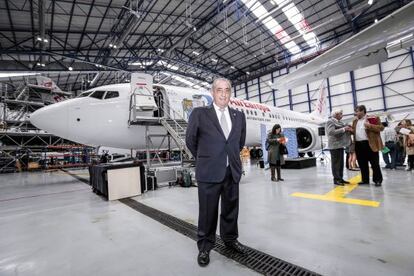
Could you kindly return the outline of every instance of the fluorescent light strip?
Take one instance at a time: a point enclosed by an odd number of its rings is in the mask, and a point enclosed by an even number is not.
[[[285,1],[287,0],[275,0],[279,6],[286,5],[281,8],[283,9],[282,10],[288,19],[302,36],[309,46],[312,47],[316,46],[319,44],[319,40],[314,32],[310,32],[311,28],[308,24],[304,17],[295,5],[291,0]],[[291,2],[287,5],[284,4]]]
[[[41,73],[22,73],[14,72],[16,73],[11,72],[13,73],[0,73],[0,78],[9,78],[18,77],[27,76],[38,75]]]
[[[274,18],[270,15],[266,9],[261,3],[256,0],[241,0],[246,6],[262,23],[271,33],[275,35],[280,42],[288,49],[290,53],[295,54],[300,52],[300,49],[294,41],[292,41],[290,37]]]

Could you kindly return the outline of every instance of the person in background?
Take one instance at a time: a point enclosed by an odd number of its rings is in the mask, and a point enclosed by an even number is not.
[[[340,185],[349,184],[349,182],[343,179],[344,161],[344,147],[349,146],[351,142],[350,137],[350,133],[352,132],[352,128],[344,124],[341,120],[343,116],[343,110],[337,109],[332,111],[331,117],[327,122],[325,126],[326,132],[328,139],[328,149],[330,150],[331,158],[331,168],[333,177],[333,181],[335,185]]]
[[[382,153],[383,159],[386,164],[385,168],[388,169],[396,169],[396,151],[397,153],[396,144],[396,133],[395,129],[388,126],[388,122],[383,122],[384,130],[383,132],[381,132],[383,142],[384,141],[385,141],[385,145],[389,150],[388,152],[384,152]]]
[[[356,162],[357,160],[355,150],[355,142],[352,136],[351,137],[351,143],[348,148],[348,157],[347,161],[348,165],[348,169],[353,171],[357,171],[358,169]]]
[[[362,181],[358,183],[360,185],[369,184],[369,162],[373,171],[373,180],[376,186],[381,186],[383,179],[380,166],[379,165],[379,156],[378,152],[384,148],[381,138],[380,133],[384,128],[378,116],[368,116],[366,113],[366,108],[364,105],[360,105],[355,108],[356,116],[353,121],[352,126],[355,143],[355,150],[362,177]]]
[[[399,124],[395,127],[396,135],[396,166],[404,166],[405,158],[406,157],[404,141],[404,135],[399,132],[402,127],[402,123],[405,121],[403,120],[398,123]]]
[[[282,132],[280,124],[275,124],[272,129],[267,138],[266,144],[270,145],[267,150],[268,150],[268,161],[270,166],[271,174],[271,181],[285,181],[281,176],[281,165],[285,164],[284,156],[281,150],[281,145],[284,145],[286,140]],[[275,172],[277,172],[277,179],[275,176]]]
[[[405,118],[402,122],[401,127],[406,129],[410,132],[404,135],[404,138],[405,152],[407,156],[407,166],[406,170],[411,172],[414,168],[414,144],[413,139],[410,138],[410,136],[414,135],[414,127],[412,124],[411,120]]]

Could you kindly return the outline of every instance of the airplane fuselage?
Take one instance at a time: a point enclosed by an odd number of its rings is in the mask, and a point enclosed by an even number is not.
[[[130,85],[126,83],[103,86],[82,93],[80,97],[51,105],[43,108],[32,114],[31,121],[35,126],[48,132],[82,144],[130,149],[146,149],[146,135],[155,135],[152,139],[153,145],[159,145],[162,139],[154,134],[168,134],[163,125],[152,125],[148,127],[144,124],[129,125],[130,115],[130,102],[131,98]],[[310,115],[243,100],[232,98],[229,106],[241,111],[246,115],[247,130],[246,145],[251,146],[260,145],[260,125],[265,124],[269,130],[276,122],[284,128],[289,127],[301,130],[301,135],[308,136],[297,139],[306,139],[305,143],[299,143],[299,152],[308,152],[320,148],[320,142],[317,129],[323,121],[317,118],[312,118]],[[209,92],[157,84],[153,87],[159,91],[162,99],[161,107],[157,112],[151,111],[137,111],[135,121],[147,121],[152,119],[157,120],[159,116],[166,116],[162,112],[168,112],[171,118],[187,120],[192,109],[197,107],[211,104],[212,98]],[[106,91],[101,98],[93,97],[95,91]],[[113,96],[116,91],[118,96],[106,98],[110,90]]]

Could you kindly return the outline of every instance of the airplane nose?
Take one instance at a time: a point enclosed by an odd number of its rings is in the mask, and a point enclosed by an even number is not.
[[[29,119],[32,124],[36,127],[49,133],[59,136],[65,137],[67,133],[67,114],[65,106],[64,107],[60,103],[56,104],[50,105],[37,110],[31,114]]]
[[[31,123],[32,124],[36,127],[43,130],[46,130],[47,116],[46,112],[42,108],[36,111],[31,114],[30,115],[29,119]]]

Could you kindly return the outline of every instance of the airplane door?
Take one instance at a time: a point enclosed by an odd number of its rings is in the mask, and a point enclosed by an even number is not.
[[[154,90],[154,98],[157,108],[154,112],[154,117],[164,117],[165,104],[164,103],[164,93],[162,92],[160,87],[156,87]]]

